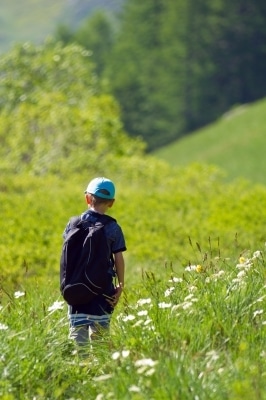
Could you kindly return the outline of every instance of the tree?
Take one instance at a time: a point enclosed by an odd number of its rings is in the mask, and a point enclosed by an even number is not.
[[[86,51],[80,47],[75,45],[65,46],[49,43],[40,47],[36,47],[32,45],[18,46],[1,60],[0,71],[1,83],[0,136],[0,174],[7,173],[29,172],[40,175],[51,173],[64,175],[89,169],[97,173],[117,168],[118,159],[124,160],[129,157],[143,154],[144,144],[139,141],[130,139],[124,132],[120,117],[120,111],[117,103],[113,97],[99,92],[98,84]]]
[[[65,44],[76,43],[80,45],[90,52],[91,58],[95,65],[95,70],[98,76],[102,75],[103,70],[108,62],[108,59],[113,45],[114,37],[114,23],[110,16],[108,16],[104,11],[98,11],[88,18],[74,31],[66,25],[59,25],[55,33],[56,40],[62,41]]]

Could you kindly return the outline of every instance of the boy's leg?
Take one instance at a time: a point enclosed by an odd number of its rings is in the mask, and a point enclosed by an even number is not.
[[[87,345],[89,341],[89,336],[88,325],[82,325],[80,326],[71,326],[70,329],[69,338],[75,340],[76,343],[81,346]]]
[[[104,324],[94,323],[89,325],[88,333],[90,341],[96,340],[99,339],[103,339],[104,336],[109,333],[109,324]]]

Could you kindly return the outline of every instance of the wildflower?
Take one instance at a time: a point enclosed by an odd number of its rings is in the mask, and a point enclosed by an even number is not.
[[[245,257],[241,256],[239,259],[239,263],[242,264],[244,264],[246,261]]]
[[[104,395],[101,393],[99,394],[98,394],[95,400],[103,400],[104,399]]]
[[[137,371],[138,374],[144,374],[147,376],[151,376],[153,373],[154,375],[155,370],[154,366],[158,363],[157,362],[152,360],[153,359],[144,359],[142,360],[136,361],[135,366],[138,368]]]
[[[171,291],[174,291],[175,287],[172,287],[168,288],[165,292],[165,297],[171,296],[169,295],[173,292]]]
[[[170,303],[160,302],[162,303],[158,303],[158,307],[163,309],[165,308],[169,308],[173,305]]]
[[[184,302],[182,306],[183,309],[185,310],[191,307],[193,304],[192,302]]]
[[[99,376],[92,378],[92,379],[97,382],[102,381],[108,380],[109,379],[113,377],[113,374],[107,374]]]
[[[189,286],[188,289],[189,292],[193,292],[198,290],[198,288],[197,287],[192,285],[193,286]]]
[[[129,391],[132,392],[140,392],[141,390],[138,386],[134,385],[133,385],[129,387]]]
[[[154,367],[158,362],[159,361],[155,361],[150,358],[144,358],[146,359],[141,359],[136,361],[135,364],[136,367],[142,367],[140,366],[150,367]]]
[[[8,326],[4,324],[0,323],[0,330],[7,330],[8,328]]]
[[[133,328],[137,327],[143,324],[143,320],[138,320],[133,326]]]
[[[141,306],[146,304],[150,304],[151,303],[151,299],[149,298],[145,298],[147,299],[141,299],[137,301],[137,306]]]
[[[129,350],[122,350],[122,356],[123,358],[127,358],[129,356],[130,352]]]
[[[252,256],[253,260],[255,258],[261,258],[262,256],[262,252],[258,250],[253,253],[253,258]]]
[[[50,311],[52,313],[57,310],[60,310],[64,308],[64,301],[55,301],[52,306],[48,307],[48,311]]]
[[[253,313],[253,317],[254,319],[257,315],[261,315],[263,313],[263,309],[259,309],[261,310],[257,310]]]
[[[144,310],[140,311],[136,314],[139,316],[145,316],[149,313],[148,312],[147,310]]]
[[[196,272],[199,273],[203,272],[203,267],[201,265],[197,265],[196,268]]]
[[[135,319],[135,316],[133,315],[128,315],[123,318],[121,319],[125,322],[130,321]]]
[[[168,281],[174,283],[179,283],[183,282],[183,279],[181,278],[173,277]]]
[[[151,368],[149,369],[145,372],[145,376],[150,376],[154,374],[155,372],[155,368]]]
[[[243,278],[247,275],[246,274],[245,270],[241,270],[237,275],[238,278]]]
[[[149,318],[147,319],[146,320],[144,323],[145,326],[151,323],[153,321]]]
[[[14,296],[16,299],[20,297],[25,296],[25,292],[17,291],[14,293]]]
[[[120,355],[120,352],[116,352],[112,354],[112,359],[115,360],[119,359]]]
[[[197,266],[195,265],[190,265],[186,267],[185,270],[185,271],[192,272],[190,271],[195,271],[197,268]]]
[[[184,301],[186,301],[190,300],[194,298],[194,295],[192,294],[190,294],[184,298]]]

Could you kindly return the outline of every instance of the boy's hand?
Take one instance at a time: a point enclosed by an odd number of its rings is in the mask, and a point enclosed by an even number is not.
[[[108,298],[107,300],[109,304],[113,307],[115,307],[117,304],[122,293],[123,289],[123,287],[119,285],[115,288],[116,292],[112,297],[113,298]]]

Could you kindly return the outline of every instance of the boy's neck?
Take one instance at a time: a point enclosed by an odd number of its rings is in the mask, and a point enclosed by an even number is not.
[[[89,209],[96,212],[100,214],[105,214],[107,210],[108,207],[104,204],[102,204],[98,206],[90,206]]]

